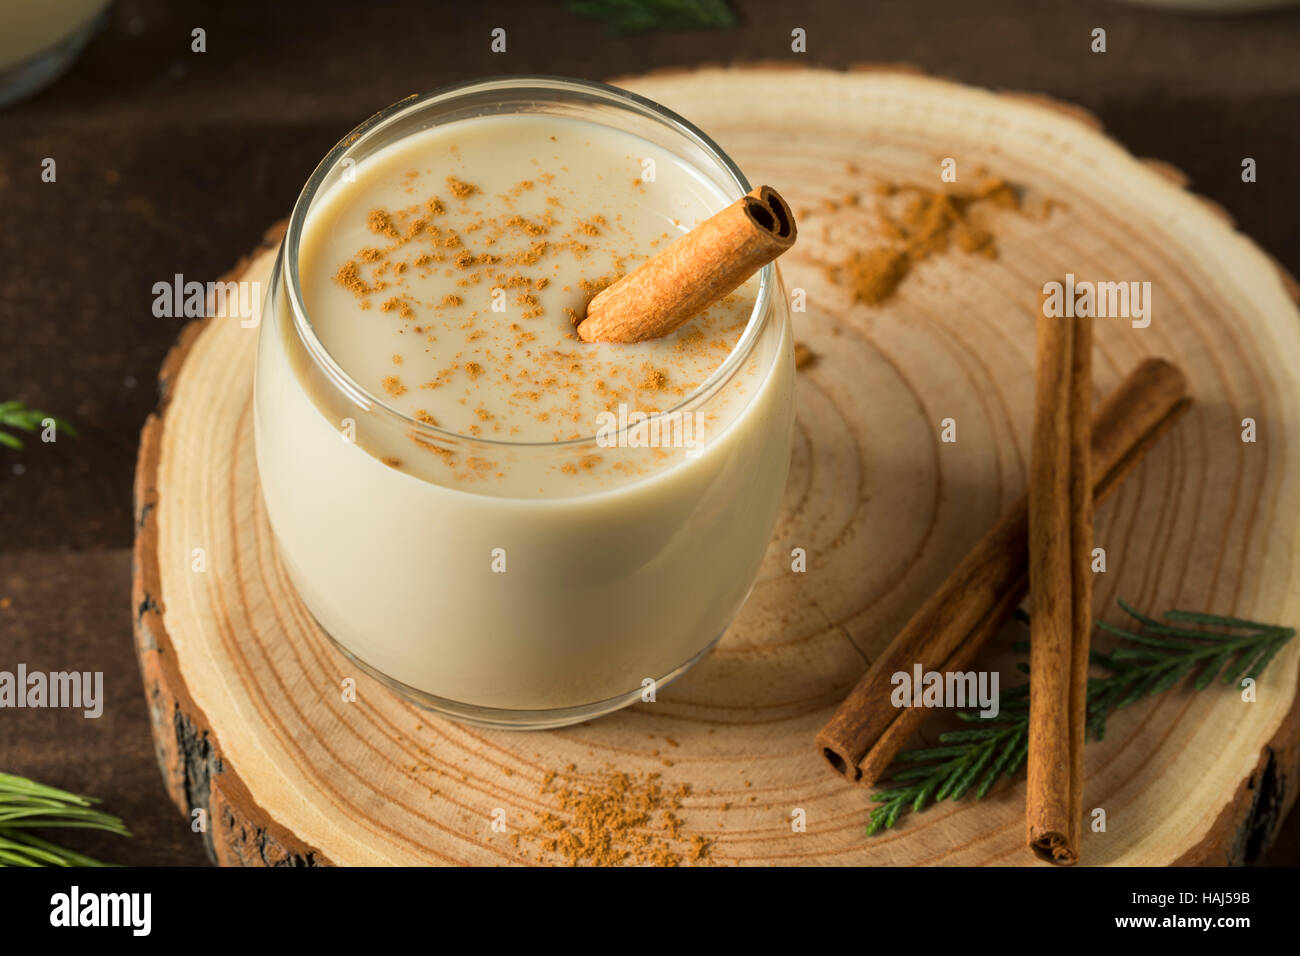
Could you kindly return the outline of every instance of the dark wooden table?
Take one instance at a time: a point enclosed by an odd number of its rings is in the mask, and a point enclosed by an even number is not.
[[[934,73],[989,87],[1040,92],[1083,105],[1136,154],[1164,159],[1188,173],[1194,189],[1224,205],[1246,231],[1294,273],[1300,273],[1300,237],[1294,180],[1300,140],[1300,12],[1244,17],[1179,17],[1106,0],[882,0],[871,2],[733,0],[742,24],[726,31],[614,36],[553,0],[450,4],[411,0],[368,5],[350,1],[201,4],[166,0],[119,0],[107,26],[70,73],[42,94],[0,115],[0,394],[67,417],[81,429],[80,439],[0,452],[0,669],[104,671],[106,706],[98,721],[56,710],[0,710],[0,768],[98,796],[134,830],[134,839],[87,837],[76,846],[128,865],[205,863],[200,841],[164,796],[152,749],[130,629],[131,488],[139,427],[155,402],[154,376],[182,321],[152,317],[153,284],[181,273],[188,279],[213,280],[289,209],[312,167],[339,137],[365,116],[407,94],[469,77],[510,72],[543,72],[602,78],[660,67],[774,59],[835,68],[866,62],[910,63]],[[1299,811],[1286,824],[1267,862],[1300,863]],[[1094,27],[1107,29],[1108,52],[1094,55],[1088,47]],[[508,53],[489,53],[489,31],[506,28]],[[790,53],[792,28],[807,30],[807,55]],[[1258,183],[1241,183],[1242,158],[1257,159]],[[192,29],[205,29],[207,52],[191,52]],[[57,162],[57,182],[40,181],[45,157]]]

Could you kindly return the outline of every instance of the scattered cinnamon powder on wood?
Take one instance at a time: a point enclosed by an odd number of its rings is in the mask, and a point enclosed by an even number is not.
[[[875,306],[887,300],[910,271],[911,260],[906,251],[883,246],[851,253],[847,260],[831,272],[835,281],[849,283],[855,301],[870,306]]]
[[[817,355],[806,345],[800,342],[796,342],[794,348],[794,359],[796,369],[802,369],[811,365],[817,361]]]
[[[697,862],[703,860],[707,855],[709,844],[706,838],[698,834],[692,837],[688,858],[692,862]]]
[[[521,835],[548,853],[558,854],[567,864],[603,866],[628,865],[677,866],[706,859],[711,845],[703,835],[686,836],[683,832],[684,821],[675,814],[691,791],[685,783],[669,791],[655,772],[637,776],[621,771],[605,771],[592,777],[558,783],[555,773],[546,775],[540,789],[559,810],[542,814],[538,825]]]
[[[855,301],[870,306],[878,305],[890,298],[915,264],[933,255],[945,253],[953,243],[965,253],[997,258],[997,248],[994,233],[972,220],[969,214],[973,208],[983,203],[1009,210],[1021,210],[1020,200],[1014,188],[1002,179],[986,178],[972,191],[938,191],[916,186],[878,182],[872,189],[879,201],[877,211],[881,219],[880,232],[890,243],[852,252],[841,264],[828,267],[831,279],[850,288]],[[902,209],[896,209],[897,197],[903,198]],[[894,204],[886,207],[884,200],[895,200]]]

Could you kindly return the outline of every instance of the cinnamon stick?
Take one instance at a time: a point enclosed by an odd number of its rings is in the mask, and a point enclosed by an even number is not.
[[[1070,716],[1071,792],[1070,819],[1073,824],[1070,842],[1077,854],[1083,819],[1084,750],[1087,713],[1087,689],[1091,636],[1093,629],[1092,601],[1093,593],[1092,557],[1094,524],[1094,506],[1092,488],[1091,432],[1093,318],[1076,318],[1071,387],[1071,438],[1070,457],[1071,543],[1073,627],[1069,712]]]
[[[1029,583],[1032,608],[1030,663],[1030,712],[1028,741],[1027,840],[1038,857],[1069,865],[1078,860],[1079,817],[1082,811],[1083,722],[1086,716],[1087,653],[1091,627],[1091,584],[1092,497],[1089,476],[1088,424],[1091,399],[1091,319],[1067,321],[1041,310],[1037,318],[1036,396],[1029,494]]]
[[[1022,495],[961,561],[866,672],[817,736],[817,747],[831,766],[848,780],[866,786],[874,784],[929,714],[925,708],[896,708],[891,705],[892,675],[920,663],[924,670],[965,670],[1027,591],[1028,551],[1028,501]],[[1098,503],[1111,493],[1188,406],[1186,379],[1176,367],[1161,359],[1148,359],[1138,366],[1101,405],[1092,421],[1091,450],[1093,498]]]
[[[797,232],[793,215],[788,205],[773,188],[762,185],[686,233],[631,272],[593,297],[576,331],[582,341],[635,342],[662,336],[730,293],[761,268],[793,245]]]

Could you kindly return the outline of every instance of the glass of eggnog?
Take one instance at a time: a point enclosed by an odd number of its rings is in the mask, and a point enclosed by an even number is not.
[[[793,421],[793,344],[788,304],[774,263],[667,335],[635,343],[583,342],[574,332],[591,296],[751,189],[742,172],[705,134],[663,107],[615,87],[570,79],[529,75],[474,81],[403,100],[360,125],[323,159],[298,197],[275,267],[262,319],[255,382],[255,434],[260,483],[281,562],[308,611],[358,667],[420,705],[474,724],[539,729],[573,723],[646,699],[705,655],[729,625],[753,585],[775,524],[788,469]]]
[[[0,0],[0,109],[17,102],[51,83],[69,67],[104,21],[109,0]]]

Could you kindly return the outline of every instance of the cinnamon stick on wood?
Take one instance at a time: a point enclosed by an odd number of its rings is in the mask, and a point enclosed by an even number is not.
[[[793,215],[788,205],[773,188],[762,185],[686,233],[630,273],[593,297],[576,332],[583,341],[632,342],[663,336],[739,287],[743,282],[794,244],[797,232]]]
[[[876,782],[930,713],[925,708],[895,708],[890,702],[893,674],[920,663],[925,671],[965,671],[978,652],[995,634],[1027,591],[1028,553],[1028,501],[1022,495],[969,552],[870,667],[817,736],[817,747],[835,770],[849,780],[868,787]],[[1148,359],[1138,366],[1102,404],[1093,420],[1091,442],[1093,502],[1102,502],[1181,415],[1189,403],[1185,378],[1175,366],[1161,359]]]
[[[1071,864],[1078,861],[1088,649],[1091,627],[1092,496],[1089,475],[1089,426],[1091,398],[1091,318],[1066,319],[1047,315],[1041,307],[1037,320],[1036,398],[1029,493],[1029,583],[1032,611],[1030,655],[1030,715],[1028,745],[1027,831],[1029,844],[1037,855],[1056,863]]]
[[[1092,557],[1094,524],[1094,505],[1092,491],[1091,431],[1093,317],[1076,319],[1071,382],[1071,552],[1074,617],[1070,688],[1071,818],[1076,826],[1070,843],[1077,849],[1083,822],[1084,749],[1087,714],[1087,688],[1093,618],[1092,609],[1093,587]]]

